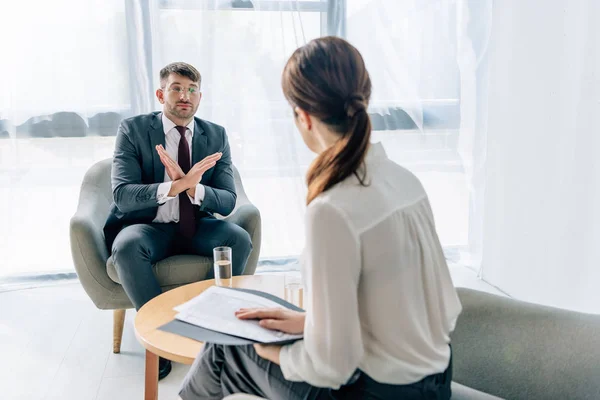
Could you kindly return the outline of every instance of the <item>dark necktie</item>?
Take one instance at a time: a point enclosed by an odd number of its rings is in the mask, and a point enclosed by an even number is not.
[[[185,191],[179,194],[179,228],[182,235],[189,238],[193,236],[195,232],[195,216],[193,206],[189,199],[188,195]],[[187,140],[185,136],[187,128],[183,126],[175,126],[181,136],[178,149],[178,164],[186,175],[191,167],[190,152]]]

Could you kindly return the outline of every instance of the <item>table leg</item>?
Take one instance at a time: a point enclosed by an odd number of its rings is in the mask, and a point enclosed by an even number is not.
[[[155,354],[147,350],[146,349],[145,362],[145,389],[144,400],[158,400],[158,371],[159,357]]]

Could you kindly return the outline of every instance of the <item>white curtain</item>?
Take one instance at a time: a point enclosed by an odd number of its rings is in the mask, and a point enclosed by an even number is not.
[[[462,161],[467,189],[468,207],[468,223],[467,246],[460,252],[460,263],[478,272],[481,268],[482,246],[485,197],[486,133],[489,73],[489,44],[492,25],[492,0],[459,0],[457,10],[457,60],[460,71],[460,132],[457,149]]]
[[[120,119],[131,114],[131,104],[126,33],[125,2],[118,0],[54,0],[50,1],[0,1],[0,72],[3,82],[0,98],[0,233],[0,277],[73,270],[69,247],[68,223],[76,207],[80,185],[85,171],[95,162],[113,155],[115,128]]]
[[[201,73],[203,98],[198,113],[200,117],[224,125],[228,132],[234,163],[240,171],[250,198],[261,211],[264,226],[262,256],[285,259],[292,258],[300,253],[303,243],[303,215],[305,196],[303,174],[312,158],[295,129],[290,108],[283,96],[280,86],[280,76],[286,61],[295,49],[308,41],[325,33],[321,25],[322,14],[327,11],[327,3],[316,3],[313,7],[301,8],[294,2],[249,2],[245,5],[253,9],[234,9],[229,3],[212,1],[189,3],[174,1],[161,1],[152,11],[153,63],[152,76],[157,77],[161,67],[175,61],[186,61],[197,67]],[[156,101],[153,109],[158,109],[159,105]],[[158,84],[157,78],[152,83]]]
[[[375,141],[382,141],[390,157],[415,172],[424,183],[430,195],[443,244],[450,257],[469,243],[469,177],[464,168],[473,154],[461,154],[460,107],[463,75],[474,71],[461,67],[457,56],[460,39],[460,2],[453,0],[268,0],[60,0],[54,1],[34,0],[22,3],[2,2],[0,9],[4,24],[0,25],[1,55],[15,62],[0,64],[0,74],[11,77],[0,100],[0,217],[5,228],[0,232],[1,275],[72,270],[68,240],[68,220],[74,212],[82,176],[93,163],[112,155],[117,124],[121,118],[160,109],[154,97],[160,68],[173,61],[186,61],[198,67],[203,77],[203,98],[197,115],[227,127],[234,162],[240,171],[249,197],[260,208],[263,220],[263,265],[282,264],[294,259],[303,248],[304,174],[312,158],[293,125],[291,111],[280,90],[280,75],[287,58],[299,46],[316,37],[333,34],[345,37],[361,50],[373,79],[374,89],[371,110]],[[474,9],[475,21],[480,13]]]
[[[377,0],[369,1],[347,0],[347,39],[361,51],[372,79],[374,89],[370,108],[375,141],[381,141],[390,157],[416,174],[423,183],[430,197],[435,215],[438,232],[450,261],[458,263],[460,253],[466,252],[469,239],[469,207],[468,178],[464,170],[465,161],[460,152],[459,143],[464,132],[460,131],[461,79],[462,74],[474,75],[473,71],[466,69],[462,71],[458,62],[460,33],[458,29],[459,19],[459,2],[448,0],[407,0],[399,1]],[[479,18],[480,11],[474,10],[474,18]]]
[[[596,0],[543,0],[531,1],[505,0],[494,3],[492,29],[489,50],[489,82],[487,102],[487,157],[482,269],[484,278],[509,294],[520,299],[600,314],[600,160],[600,26],[598,22],[600,3]]]
[[[127,42],[122,40],[126,33],[125,10],[124,2],[119,0],[54,0],[50,1],[3,1],[0,7],[2,18],[0,29],[1,58],[0,73],[3,78],[3,89],[0,98],[0,119],[10,121],[10,128],[4,125],[3,129],[16,135],[15,126],[21,125],[31,118],[63,111],[71,111],[79,114],[85,119],[101,112],[129,109],[130,100],[128,87],[127,52]]]

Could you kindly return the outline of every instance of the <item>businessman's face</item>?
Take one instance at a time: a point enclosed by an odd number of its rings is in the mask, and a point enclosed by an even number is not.
[[[194,82],[188,78],[174,73],[170,74],[163,87],[157,91],[157,96],[161,104],[163,104],[163,112],[172,120],[186,121],[191,119],[195,114],[199,106],[201,94],[198,82]]]

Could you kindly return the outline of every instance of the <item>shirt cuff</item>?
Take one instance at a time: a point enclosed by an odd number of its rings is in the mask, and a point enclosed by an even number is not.
[[[291,381],[301,381],[301,379],[293,370],[293,356],[291,352],[292,345],[286,345],[281,347],[279,356],[280,366],[283,375],[286,380]],[[299,342],[293,343],[295,344]]]
[[[171,189],[172,183],[171,181],[169,182],[164,182],[160,184],[159,185],[157,191],[157,201],[159,205],[163,204],[169,200],[171,200],[175,198],[174,196],[171,197],[167,195]]]
[[[188,193],[188,196],[192,204],[200,206],[202,203],[204,199],[205,195],[205,189],[204,185],[200,184],[197,184],[195,192],[195,198],[192,198]]]

